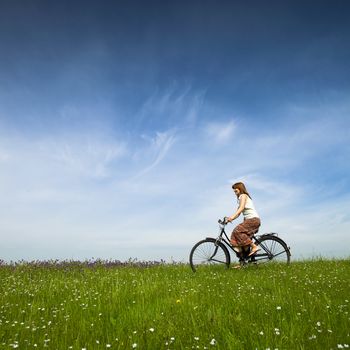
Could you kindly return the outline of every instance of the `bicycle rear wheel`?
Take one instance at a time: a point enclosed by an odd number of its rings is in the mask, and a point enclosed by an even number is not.
[[[291,257],[290,251],[287,245],[283,240],[278,237],[271,235],[267,235],[258,238],[256,243],[258,243],[261,249],[258,253],[254,255],[254,262],[259,263],[263,263],[272,262],[288,264],[290,263],[290,255]]]
[[[230,262],[230,255],[228,250],[225,245],[215,239],[211,238],[207,238],[207,239],[200,241],[196,244],[195,244],[190,253],[190,259],[189,257],[191,267],[194,272],[198,271],[200,269],[204,269],[210,266],[217,265],[221,265],[228,269]]]

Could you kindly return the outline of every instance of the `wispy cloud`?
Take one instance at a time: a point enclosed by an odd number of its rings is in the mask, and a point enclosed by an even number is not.
[[[151,138],[143,134],[143,138],[149,142],[149,148],[145,149],[147,150],[141,153],[144,153],[152,154],[152,159],[151,163],[137,173],[137,175],[133,177],[134,179],[140,177],[149,172],[154,168],[161,162],[168,152],[174,143],[176,139],[174,131],[168,131],[164,132],[157,132],[155,137]],[[138,158],[141,155],[139,154]]]
[[[236,129],[236,125],[234,121],[235,120],[227,120],[229,121],[217,122],[209,122],[209,123],[205,125],[205,132],[209,138],[209,142],[213,142],[217,144],[222,144],[228,142],[232,137]]]
[[[63,225],[64,221],[80,215],[81,208],[89,207],[94,204],[89,201],[96,196],[96,192],[100,185],[113,180],[116,174],[120,175],[120,162],[123,162],[128,152],[125,142],[115,140],[108,135],[96,134],[91,130],[89,134],[73,133],[69,132],[34,138],[18,132],[14,135],[8,130],[6,138],[0,138],[0,149],[4,149],[8,155],[4,161],[0,161],[0,186],[2,194],[0,201],[3,223],[9,223],[3,226],[0,234],[4,235],[13,227],[20,225],[22,231],[25,235],[40,231],[39,227],[34,227],[41,221],[42,230],[50,230],[49,226],[61,227],[61,231],[70,230],[69,225]],[[62,215],[66,217],[58,225],[55,218]],[[21,220],[17,220],[20,216]]]
[[[205,91],[193,91],[190,85],[186,85],[185,87],[180,87],[175,84],[173,86],[163,91],[157,90],[147,99],[140,109],[136,117],[136,125],[140,128],[147,128],[148,126],[163,125],[167,128],[182,128],[195,125],[199,118],[201,109],[202,108],[205,96]]]
[[[0,200],[1,237],[6,247],[17,247],[17,253],[11,257],[38,256],[38,251],[33,248],[19,247],[11,236],[22,237],[22,242],[39,246],[48,254],[65,257],[67,253],[81,257],[93,256],[127,258],[137,252],[137,258],[165,257],[172,256],[177,259],[186,259],[191,245],[202,237],[216,235],[218,217],[233,213],[237,204],[230,187],[231,183],[240,180],[246,182],[262,218],[262,232],[278,231],[292,246],[294,256],[308,256],[316,252],[327,254],[344,254],[344,250],[331,248],[333,241],[328,232],[337,232],[337,238],[346,244],[349,219],[344,213],[350,210],[348,196],[341,194],[347,185],[346,181],[330,189],[327,174],[322,172],[334,158],[328,149],[337,150],[337,156],[344,155],[348,147],[346,121],[342,115],[322,124],[311,118],[314,111],[302,115],[308,122],[286,122],[275,129],[258,127],[241,119],[218,122],[204,121],[182,128],[180,121],[177,128],[160,128],[156,131],[144,130],[141,134],[134,133],[132,138],[114,138],[110,132],[72,130],[65,133],[33,138],[2,129],[0,142],[1,158],[0,186],[2,193]],[[67,239],[76,247],[76,251],[64,249]],[[348,164],[342,164],[343,175],[349,174]],[[45,245],[45,241],[55,241],[55,249]],[[325,155],[327,160],[326,165],[320,162]],[[332,137],[342,125],[337,137]]]
[[[125,156],[128,152],[127,147],[123,140],[119,143],[113,140],[106,141],[92,137],[82,138],[78,137],[70,141],[66,139],[46,142],[45,140],[43,143],[44,147],[48,147],[52,158],[64,167],[88,177],[102,178],[106,178],[112,175],[111,172],[112,163]]]

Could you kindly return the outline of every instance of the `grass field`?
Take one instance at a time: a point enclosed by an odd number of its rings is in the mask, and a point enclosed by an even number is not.
[[[350,285],[350,260],[317,260],[313,261],[295,262],[288,266],[268,265],[237,270],[226,270],[214,268],[194,274],[187,265],[137,265],[115,266],[102,263],[22,263],[15,265],[0,264],[0,349],[39,349],[226,349],[344,349],[350,347],[350,317],[349,313]]]

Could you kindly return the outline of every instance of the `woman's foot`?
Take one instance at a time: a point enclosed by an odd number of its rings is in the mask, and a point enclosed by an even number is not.
[[[253,255],[258,252],[261,248],[258,246],[254,245],[251,249],[250,253],[248,255],[249,257]]]

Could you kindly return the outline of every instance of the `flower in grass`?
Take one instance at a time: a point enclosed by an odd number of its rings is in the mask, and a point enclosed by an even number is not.
[[[215,339],[214,338],[210,341],[210,345],[214,345],[213,346],[217,344],[215,343],[217,343]]]
[[[177,298],[176,303],[181,303],[181,301],[182,300],[178,299]]]
[[[149,330],[150,332],[154,332],[155,329],[154,328],[150,328]]]
[[[343,349],[344,348],[342,344],[337,344],[337,348],[339,349]]]
[[[111,344],[106,344],[106,347],[109,348],[111,347]]]
[[[135,343],[134,344],[133,342],[132,347],[134,350],[137,346],[137,344]]]
[[[194,337],[194,338],[197,342],[199,339],[199,337]]]
[[[276,308],[277,310],[281,310],[281,306],[277,306]]]
[[[265,332],[261,331],[260,330],[259,335],[264,335],[264,333]]]

